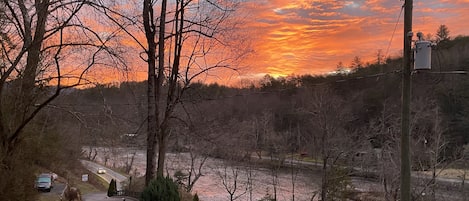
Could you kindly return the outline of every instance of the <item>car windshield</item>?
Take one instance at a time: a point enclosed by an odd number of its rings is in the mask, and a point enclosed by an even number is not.
[[[51,179],[46,177],[39,177],[37,181],[39,183],[47,182],[51,182]]]

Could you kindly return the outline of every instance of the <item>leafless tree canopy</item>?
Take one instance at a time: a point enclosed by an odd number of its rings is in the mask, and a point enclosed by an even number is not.
[[[15,169],[16,156],[21,153],[18,146],[28,135],[26,131],[27,127],[43,108],[57,97],[63,89],[87,84],[86,77],[87,73],[93,66],[111,64],[111,61],[119,62],[116,51],[107,46],[113,38],[112,33],[108,35],[94,29],[85,18],[89,13],[84,8],[88,6],[89,1],[52,1],[48,0],[36,1],[11,1],[5,0],[0,2],[1,32],[0,91],[0,169],[7,172]],[[0,186],[1,192],[6,192],[4,187],[2,182]],[[5,180],[14,183],[14,178]]]

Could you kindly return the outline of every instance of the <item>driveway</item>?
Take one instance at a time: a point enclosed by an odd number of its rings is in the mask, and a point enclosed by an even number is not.
[[[54,181],[54,186],[51,190],[51,192],[40,192],[39,196],[41,200],[59,200],[60,198],[60,196],[65,188],[65,184],[61,182],[57,181],[55,183]]]

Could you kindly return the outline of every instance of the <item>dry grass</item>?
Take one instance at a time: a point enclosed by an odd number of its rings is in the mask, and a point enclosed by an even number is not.
[[[77,187],[83,195],[84,194],[106,191],[108,183],[103,180],[99,177],[97,176],[93,173],[83,168],[80,170],[75,170],[70,176],[69,181],[71,185]],[[88,182],[85,182],[81,181],[81,175],[80,173],[84,174],[88,174]]]

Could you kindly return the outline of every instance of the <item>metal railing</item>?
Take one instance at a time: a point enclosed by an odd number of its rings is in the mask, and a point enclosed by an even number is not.
[[[134,198],[139,199],[142,192],[129,191],[125,190],[121,190],[117,191],[117,192],[115,196],[123,196],[130,197]]]

